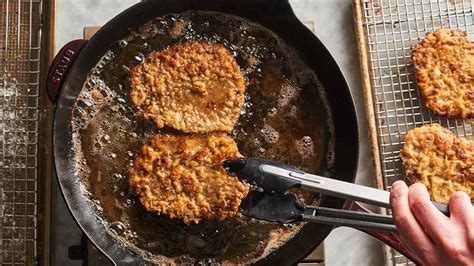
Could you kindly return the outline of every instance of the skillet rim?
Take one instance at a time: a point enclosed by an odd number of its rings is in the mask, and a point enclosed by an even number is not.
[[[162,7],[161,2],[171,2],[165,0],[160,1],[138,3],[123,11],[102,27],[85,46],[72,65],[69,72],[65,78],[55,109],[53,119],[52,149],[55,173],[64,199],[75,221],[91,242],[109,258],[118,263],[133,263],[139,261],[147,263],[155,262],[140,254],[109,233],[109,229],[102,223],[97,221],[96,215],[91,211],[87,214],[87,209],[77,205],[81,203],[87,203],[91,200],[84,196],[85,189],[80,182],[71,182],[68,178],[74,177],[74,173],[70,171],[74,166],[69,158],[69,150],[73,145],[65,142],[72,137],[69,125],[71,119],[72,105],[80,91],[74,93],[74,85],[80,84],[81,89],[89,71],[112,44],[111,38],[121,39],[133,28],[161,14],[182,12],[185,10],[177,10],[163,11],[148,18],[139,12],[147,8]],[[331,226],[308,224],[302,228],[300,232],[282,246],[255,264],[290,264],[304,257],[323,241],[332,230]],[[333,75],[342,79],[338,82],[342,86],[340,94],[345,95],[346,105],[349,101],[350,106],[346,106],[350,112],[344,120],[350,120],[350,128],[354,129],[352,140],[356,140],[350,157],[354,159],[351,176],[348,176],[350,182],[354,182],[356,177],[359,151],[359,136],[357,115],[352,95],[347,84],[346,78],[330,53],[317,37],[299,21],[286,1],[279,2],[286,2],[283,8],[287,19],[292,20],[294,25],[299,27],[299,31],[308,36],[318,45],[318,49],[329,62]],[[321,205],[342,208],[344,200],[324,196]],[[131,17],[135,16],[141,18],[133,23],[135,24],[116,34],[118,26]],[[240,14],[225,12],[260,24],[279,34],[279,32],[259,21]],[[78,68],[84,65],[90,65],[87,71],[82,71]],[[107,45],[100,45],[104,38],[109,40]],[[84,57],[89,54],[97,55],[94,59]],[[102,52],[98,53],[98,46],[104,48]],[[219,11],[214,9],[204,8],[204,10]],[[315,230],[317,234],[308,238],[308,234],[315,234]],[[322,82],[326,91],[328,86]],[[339,132],[335,127],[335,135]],[[121,34],[126,34],[121,37],[116,36]],[[309,66],[316,72],[316,68]],[[60,120],[65,117],[70,119]],[[334,113],[333,107],[330,113]],[[338,154],[336,151],[336,162]],[[333,122],[336,124],[336,117]],[[286,42],[286,38],[281,38]]]

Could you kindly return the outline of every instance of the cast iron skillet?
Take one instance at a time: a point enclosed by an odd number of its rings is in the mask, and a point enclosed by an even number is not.
[[[358,134],[356,113],[350,92],[341,71],[328,51],[315,35],[307,29],[295,16],[287,0],[241,0],[237,1],[183,0],[156,0],[136,4],[114,18],[100,29],[90,41],[76,40],[66,45],[57,56],[48,75],[48,95],[56,105],[53,126],[53,152],[56,172],[64,197],[71,212],[79,225],[93,243],[117,264],[146,263],[147,259],[125,246],[117,239],[110,235],[91,209],[91,201],[84,195],[86,191],[76,175],[76,166],[70,152],[73,147],[71,125],[73,105],[89,72],[109,48],[111,44],[129,35],[131,31],[153,18],[170,13],[177,13],[189,10],[212,10],[239,16],[262,25],[277,33],[290,47],[294,47],[305,62],[317,75],[324,87],[331,110],[335,129],[335,159],[332,177],[349,182],[354,182],[357,167],[358,151]],[[329,226],[312,224],[307,224],[297,235],[258,263],[271,264],[269,265],[295,263],[309,253],[322,242],[333,228]],[[336,208],[344,208],[344,200],[331,197],[322,197],[321,206]]]

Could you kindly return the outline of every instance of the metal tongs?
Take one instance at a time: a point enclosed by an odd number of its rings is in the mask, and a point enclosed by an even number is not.
[[[298,201],[297,197],[291,193],[287,193],[290,188],[301,188],[341,198],[370,204],[376,206],[390,208],[389,192],[303,172],[296,167],[265,159],[255,158],[239,158],[225,161],[224,166],[229,175],[236,176],[242,181],[249,183],[253,188],[241,205],[242,212],[246,215],[257,219],[275,222],[288,223],[306,221],[332,225],[353,227],[357,229],[396,232],[396,228],[392,216],[372,213],[305,205]],[[447,205],[436,203],[432,203],[444,214],[449,215],[449,211]]]

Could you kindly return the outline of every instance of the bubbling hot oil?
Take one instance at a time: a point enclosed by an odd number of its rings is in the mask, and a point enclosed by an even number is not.
[[[163,49],[173,44],[194,41],[223,44],[234,55],[246,79],[245,104],[238,121],[231,135],[236,141],[242,155],[269,158],[294,165],[313,173],[326,174],[332,163],[332,131],[328,109],[318,81],[313,72],[298,59],[295,52],[285,46],[277,36],[267,29],[239,18],[214,12],[187,12],[157,18],[144,25],[128,38],[114,44],[91,72],[75,105],[73,125],[77,150],[78,172],[82,177],[92,200],[96,203],[95,210],[108,226],[110,233],[121,239],[126,244],[154,260],[179,263],[212,263],[216,262],[245,263],[255,262],[283,244],[300,230],[303,224],[285,225],[255,220],[238,213],[236,217],[220,221],[204,221],[199,224],[186,225],[180,221],[146,212],[130,188],[128,182],[128,170],[144,141],[151,136],[159,134],[182,134],[170,129],[158,129],[151,123],[140,118],[128,101],[127,90],[127,79],[131,68],[142,61],[152,51]],[[313,203],[318,200],[315,194],[298,192],[299,197],[307,203]]]

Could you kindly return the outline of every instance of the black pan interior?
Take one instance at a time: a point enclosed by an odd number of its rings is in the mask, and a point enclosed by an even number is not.
[[[310,241],[310,244],[301,242],[304,238],[302,234],[303,233],[301,233],[291,240],[288,242],[291,244],[287,244],[273,253],[270,257],[269,255],[269,259],[271,262],[272,257],[277,258],[279,253],[284,252],[285,248],[288,249],[288,245],[289,247],[292,243],[293,245],[291,246],[298,248],[298,244],[303,246],[301,250],[305,252],[299,252],[299,257],[301,257],[305,253],[310,250],[311,247],[316,243],[324,238],[326,233],[327,233],[329,228],[325,226],[319,226],[315,227],[314,225],[309,225],[304,227],[302,231],[308,233],[308,232],[312,232],[313,236],[311,237],[316,241]],[[68,192],[69,192],[73,191],[74,187],[71,183],[69,178],[69,182],[61,178],[61,175],[60,177],[60,181],[63,187],[63,189],[65,193],[66,199],[71,199],[68,202],[73,210],[73,213],[81,215],[81,217],[77,217],[77,215],[76,216],[86,231],[87,232],[91,233],[95,231],[95,229],[100,229],[103,225],[107,225],[104,227],[109,228],[107,222],[103,223],[102,226],[100,225],[93,224],[94,221],[91,218],[87,219],[87,215],[82,214],[78,213],[80,212],[74,211],[74,204],[79,202],[78,201],[78,195],[77,194],[75,198],[70,195],[68,197]],[[138,54],[138,58],[136,59],[132,59],[137,57],[136,51],[137,52],[138,51],[144,55],[148,52],[152,50],[157,50],[155,49],[163,48],[167,45],[172,44],[172,42],[180,42],[178,41],[185,42],[186,40],[186,36],[184,36],[184,39],[177,38],[178,40],[175,39],[171,40],[171,38],[169,43],[164,42],[158,43],[149,43],[150,47],[138,47],[138,41],[137,44],[136,49],[129,49],[130,53],[131,54],[124,53],[120,53],[121,55],[125,57],[125,59],[130,60],[130,61],[125,65],[130,66],[137,63],[140,59],[141,56]],[[104,77],[104,78],[110,87],[114,87],[114,90],[120,94],[119,90],[122,85],[120,80],[123,80],[123,77],[120,77],[120,73],[122,70],[122,76],[126,71],[126,69],[124,73],[123,71],[122,64],[116,64],[116,66],[121,68],[120,70],[114,69],[116,70],[110,70],[109,72],[105,71],[103,75],[109,75],[108,77]],[[327,154],[324,154],[325,155],[319,158],[313,158],[313,160],[309,160],[306,164],[307,165],[300,165],[306,168],[306,170],[310,170],[314,172],[316,171],[317,172],[321,173],[321,171],[325,171],[327,167],[324,163],[321,163],[321,161],[328,161],[326,160],[332,156],[327,156]],[[351,117],[353,114],[353,107],[351,102],[349,101],[350,105],[346,105],[345,107],[335,106],[339,109],[344,109],[347,111],[349,111],[346,116],[346,119],[348,123],[344,123],[346,128],[352,130],[351,132],[351,136],[348,136],[345,134],[342,135],[346,135],[345,140],[349,141],[354,140],[354,135],[357,140],[357,136],[356,132],[358,131],[354,131],[354,126],[353,122],[355,122],[355,120],[351,121]],[[304,95],[305,100],[306,98],[317,99],[305,108],[310,109],[314,107],[313,111],[316,110],[319,112],[326,113],[327,110],[323,107],[321,107],[325,105],[321,102],[318,103],[318,99],[319,95],[316,95],[312,94],[316,91],[324,89],[317,86],[315,88],[313,85],[313,88],[306,91],[308,93],[310,93],[310,95]],[[100,247],[106,250],[106,252],[109,251],[109,254],[115,259],[120,258],[118,259],[122,259],[128,256],[130,256],[130,253],[122,252],[118,252],[117,250],[121,248],[110,248],[110,242],[114,242],[115,241],[110,241],[109,235],[106,240],[98,241],[103,243],[103,245],[100,244],[102,243],[97,243],[99,247]],[[244,153],[245,155],[252,156],[258,155],[262,156],[263,155],[268,155],[275,154],[277,153],[266,154],[263,152],[259,154],[258,149],[256,149],[252,148],[252,144],[251,146],[246,148],[246,145],[248,145],[247,139],[243,138],[239,139],[240,136],[238,132],[234,132],[234,137],[235,136],[239,144],[239,148],[247,153],[248,154]],[[208,252],[213,252],[210,250],[201,250],[203,251],[193,253],[192,256],[202,259],[206,257],[212,257],[222,259],[222,257],[219,257],[221,253],[217,252],[213,254]],[[226,244],[225,242],[230,240],[236,238],[236,236],[242,236],[240,235],[236,235],[232,236],[232,234],[234,234],[239,231],[235,231],[230,233],[228,238],[226,239],[221,239],[221,243],[212,243],[214,246],[221,247],[216,250],[222,252],[223,249],[226,249]],[[255,237],[253,238],[241,238],[242,242],[237,244],[240,244],[235,247],[235,252],[241,251],[245,251],[245,246],[252,247],[248,245],[249,239],[255,239]],[[61,167],[60,162],[65,162],[69,160],[74,158],[64,158],[63,156],[59,155],[58,154],[58,148],[62,146],[63,145],[59,145],[58,146],[56,141],[55,151],[56,156],[57,160],[57,166],[59,165],[58,169],[62,168]],[[254,117],[252,116],[247,116],[248,119],[246,121],[246,113],[244,113],[239,121],[240,125],[238,127],[237,125],[237,130],[244,129],[249,127],[242,126],[242,124],[254,122],[249,120],[250,119]],[[188,250],[181,250],[174,248],[167,250],[164,251],[168,253],[166,255],[170,256],[174,256],[183,255],[179,253],[183,253],[185,251],[189,252],[189,248]],[[348,103],[347,100],[350,100],[350,95],[347,94],[347,90],[346,92],[345,90],[346,94],[339,92],[340,97],[335,101],[338,102],[342,104],[347,103]],[[337,118],[334,118],[334,119],[336,130],[335,135],[336,133],[336,138],[337,142],[335,147],[333,147],[337,150],[339,142],[343,144],[344,140],[339,141],[337,137],[338,133],[341,134],[341,132],[337,130],[338,123]],[[325,117],[324,115],[320,116],[313,116],[311,117],[312,112],[304,112],[310,115],[308,116],[311,116],[306,118],[310,120],[310,121],[314,121],[318,119],[318,117],[320,117],[319,119],[323,118],[323,120],[327,121],[328,117]],[[66,114],[68,110],[71,111],[71,106],[67,107],[68,108],[59,109],[59,105],[65,107],[65,105],[61,105],[61,100],[58,106],[58,110],[60,110],[63,112],[57,112],[56,114],[56,118],[62,115],[64,111]],[[200,233],[205,232],[208,236],[213,234],[213,233],[209,231],[205,231],[206,229],[202,227],[197,227],[194,230],[195,233]],[[351,150],[354,151],[354,143],[358,143],[354,141],[351,145],[351,148],[346,149],[346,152],[349,152],[342,156],[341,157],[347,156],[348,157],[354,156],[354,153],[350,153]],[[69,165],[69,167],[68,171],[63,171],[62,173],[66,173],[66,175],[69,170],[70,175],[75,170],[77,170],[77,164],[72,166],[70,161],[68,161]],[[149,221],[155,226],[163,226],[163,224],[153,224],[153,221],[156,221],[155,216],[151,216],[149,217],[144,217],[145,221]],[[267,104],[269,105],[267,107],[263,106],[256,109],[254,110],[260,110],[262,109],[268,111],[269,107],[271,110],[271,107],[272,103],[266,103],[266,101],[258,101],[263,103],[264,105]],[[67,136],[72,137],[71,132],[72,134],[72,128],[68,127],[67,129],[66,136],[67,141],[71,146],[71,139],[67,138]],[[329,104],[334,108],[334,107],[331,103],[331,93],[332,95],[330,88],[328,91],[328,87],[325,86],[325,91],[328,95]],[[349,173],[354,170],[355,166],[354,163],[348,162],[346,162],[346,165],[350,166],[352,163],[352,170],[351,168],[347,168],[344,170],[348,173]],[[258,78],[253,77],[259,82],[267,82],[266,86],[271,88],[271,84],[269,85],[268,86],[268,82],[279,82],[277,81],[270,80],[264,81],[263,79],[256,77]],[[68,90],[69,86],[75,82],[70,82],[70,77],[66,83],[66,85],[63,94],[67,96],[67,94],[65,94]],[[321,134],[320,135],[321,139],[326,138],[327,140],[328,136],[324,136],[327,132],[320,131],[320,133],[318,133],[316,129],[314,134],[319,134]],[[121,230],[121,226],[117,226],[117,224],[113,225],[112,224],[112,228],[116,233]],[[283,76],[291,77],[295,75],[291,71],[287,71],[288,73],[281,73],[279,74],[284,74]],[[98,190],[95,190],[93,194],[98,194],[103,193],[101,194],[107,193],[107,190],[102,189],[102,191]],[[173,16],[169,16],[164,20],[179,20],[179,17]],[[81,70],[85,72],[80,73],[80,78],[84,77],[84,75],[88,73],[87,68],[84,68]],[[332,60],[327,53],[322,53],[323,56],[321,58],[322,60],[326,59],[330,59]],[[231,222],[227,224],[227,228],[234,228],[239,225],[235,224],[231,224],[233,223]],[[133,125],[143,128],[147,129],[146,128],[150,126],[145,123],[138,125]],[[120,49],[121,45],[124,45],[119,42],[114,42],[116,47],[113,49]],[[341,207],[340,206],[340,201],[331,201],[332,205]],[[238,58],[240,61],[240,66],[245,65],[245,58]],[[128,113],[127,110],[116,110],[119,112],[123,112],[123,113],[119,115],[123,115],[127,116]],[[79,63],[81,58],[83,58],[81,52],[81,57],[77,63],[75,65],[73,70],[79,71],[77,67]],[[132,146],[135,146],[139,144],[137,143],[133,143],[133,140],[131,144],[130,150],[133,150],[137,148]],[[111,155],[113,154],[108,153],[107,156],[112,156],[109,158],[115,159],[114,156],[124,156],[120,154]],[[252,75],[247,75],[249,84],[252,84]],[[90,199],[86,199],[80,198],[79,200],[84,201],[89,203],[86,204],[94,205],[88,200]],[[228,40],[229,38],[229,32],[221,32],[220,35],[228,36],[227,37]],[[200,241],[202,242],[202,238],[201,241],[198,236],[196,240],[195,238],[193,241],[198,242],[197,245],[201,245]],[[97,144],[98,143],[93,143],[93,141],[89,142],[91,143],[85,143],[85,144],[90,146],[91,147]],[[250,69],[249,72],[255,73],[259,73],[258,69]],[[61,139],[60,138],[57,133],[59,131],[55,131],[55,140]],[[61,123],[58,123],[57,119],[55,121],[55,127],[58,128],[58,124],[60,129]],[[170,223],[168,221],[167,223],[165,219],[166,226],[170,226],[177,223],[174,223],[176,222]],[[212,40],[211,32],[205,36],[210,37],[211,37],[211,40],[207,40],[207,41],[214,41],[216,40]],[[131,42],[126,46],[130,45],[130,47],[134,47],[133,40],[129,41]],[[97,39],[93,39],[90,45],[97,45],[97,42],[93,42]],[[299,163],[300,162],[291,161],[287,161],[288,163],[299,164]],[[70,152],[66,152],[68,156],[73,156],[75,155]],[[336,88],[339,90],[343,90],[348,88],[344,86],[345,87],[340,88]],[[99,115],[106,115],[107,112],[100,112]],[[117,172],[117,169],[109,169],[112,170],[110,173]],[[330,65],[335,62],[331,61],[325,61]],[[76,87],[75,89],[76,91],[72,93],[77,95],[78,91],[77,93],[78,88]],[[97,184],[94,184],[94,187],[100,188],[101,186]],[[132,205],[136,203],[132,198],[130,204],[133,204]],[[217,28],[212,28],[212,31],[214,32],[219,29]],[[147,130],[149,131],[145,130],[142,132],[148,132],[148,133],[152,131],[152,129]],[[320,77],[321,81],[327,78],[329,77]],[[353,176],[353,172],[352,175],[347,175],[350,180]],[[131,209],[135,209],[139,208],[139,204],[136,204],[138,205]],[[338,158],[341,158],[340,157],[336,157],[336,161],[335,162],[337,166]],[[323,204],[326,202],[327,198],[323,198]],[[323,124],[326,122],[322,121],[319,121],[319,124]],[[281,55],[275,55],[276,59],[277,58],[281,57]],[[324,151],[330,150],[326,147],[324,147]],[[270,229],[275,225],[271,225],[267,227]],[[269,51],[259,51],[257,52],[264,53]],[[285,159],[282,157],[276,157],[274,158],[281,159]],[[318,154],[322,154],[325,153],[320,151],[319,150]],[[259,126],[254,127],[260,129],[263,127]],[[111,178],[117,178],[117,176],[111,176]],[[262,234],[265,234],[265,230],[262,230]],[[323,166],[321,168],[317,167],[317,169],[316,170],[316,166]],[[91,214],[93,215],[89,215],[89,217],[93,217],[95,215]],[[179,228],[174,228],[177,230],[183,230]],[[244,258],[237,256],[237,258],[242,259]],[[84,52],[88,50],[86,49],[90,46],[86,47]],[[271,44],[267,45],[267,46],[271,47],[272,46]],[[338,112],[333,112],[337,115],[338,115]],[[103,176],[104,180],[108,178]],[[222,225],[217,226],[221,228],[222,228]],[[101,234],[104,235],[103,231],[101,231]],[[204,21],[200,21],[205,25]],[[341,83],[337,81],[333,83]],[[77,86],[80,84],[76,83],[75,85]],[[90,198],[94,199],[94,195]],[[227,27],[223,27],[222,30],[223,30]],[[121,97],[122,99],[125,98],[126,100],[126,97]],[[276,43],[272,45],[278,45],[277,43]],[[355,152],[357,150],[356,146],[355,148]],[[131,156],[132,158],[133,156],[133,151]],[[336,173],[337,172],[337,168],[335,168]],[[230,252],[232,252],[232,248],[231,247]],[[263,97],[261,96],[256,96],[258,98],[259,97]],[[230,50],[232,50],[232,47],[230,47]],[[341,74],[337,72],[336,72],[336,74]],[[116,101],[119,98],[115,98]],[[70,115],[68,119],[71,119]],[[308,127],[308,129],[311,129],[311,127]],[[127,202],[125,199],[125,203],[127,204]],[[120,234],[124,232],[118,232]],[[226,250],[229,250],[228,246]],[[161,249],[162,253],[164,249]],[[227,257],[230,254],[226,254]],[[298,53],[301,54],[300,50]],[[323,147],[324,146],[317,146],[319,147]],[[188,240],[182,240],[185,241],[190,241]],[[119,130],[119,128],[115,128],[118,130]],[[95,61],[93,60],[88,60],[91,61]],[[271,99],[272,97],[267,98]],[[67,125],[62,125],[65,126],[69,126]],[[206,40],[202,40],[202,41],[206,41]],[[88,62],[89,64],[92,62]],[[286,70],[282,70],[283,72]],[[334,73],[331,75],[335,75]],[[255,96],[251,96],[251,97],[255,97]],[[322,159],[324,156],[324,160]],[[212,226],[209,228],[213,228]],[[91,69],[92,67],[88,68]],[[313,89],[318,88],[315,90]],[[263,148],[266,150],[268,149]],[[239,261],[243,262],[242,260]],[[291,78],[288,79],[291,80]],[[323,83],[325,85],[324,82],[324,80]],[[94,131],[93,128],[92,131]],[[89,160],[91,160],[90,157]],[[281,259],[280,262],[282,262]],[[231,25],[234,26],[236,25]],[[193,37],[192,35],[191,38]],[[81,86],[82,88],[82,83]],[[341,84],[344,85],[346,84]],[[60,136],[63,137],[65,136]],[[275,149],[278,150],[280,149]],[[335,153],[338,154],[340,153]],[[103,185],[102,188],[104,187]],[[101,211],[100,209],[99,212]],[[82,224],[81,222],[82,219]],[[97,237],[92,237],[95,238]]]
[[[267,29],[237,17],[217,12],[189,11],[156,18],[139,28],[135,34],[113,45],[111,49],[92,70],[78,99],[74,111],[73,127],[78,136],[76,140],[80,159],[78,170],[98,206],[98,213],[110,227],[112,233],[138,249],[158,259],[163,259],[159,255],[174,259],[179,263],[192,263],[203,260],[217,262],[250,263],[276,248],[300,230],[302,224],[286,225],[255,220],[239,214],[234,218],[221,221],[204,221],[196,225],[190,225],[145,211],[129,186],[127,170],[144,141],[151,136],[159,134],[183,135],[168,128],[158,129],[151,123],[142,119],[129,103],[127,93],[130,68],[140,63],[147,54],[180,43],[195,41],[225,45],[234,55],[246,79],[245,105],[231,135],[237,142],[240,153],[245,156],[269,158],[286,163],[295,165],[308,172],[328,175],[333,162],[333,124],[323,90],[315,75],[298,57],[296,52],[287,47],[277,36]],[[299,195],[309,204],[317,202],[317,195],[299,191]]]

